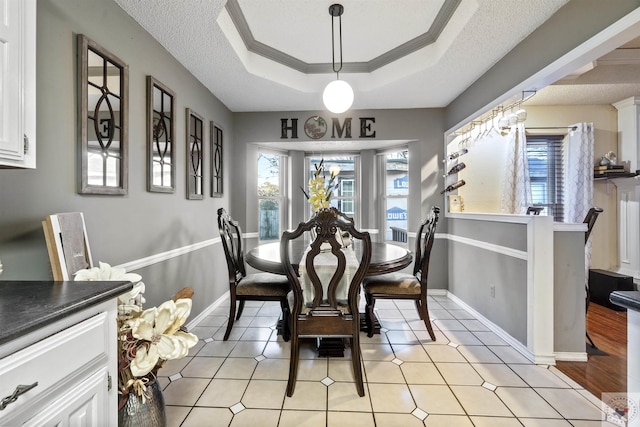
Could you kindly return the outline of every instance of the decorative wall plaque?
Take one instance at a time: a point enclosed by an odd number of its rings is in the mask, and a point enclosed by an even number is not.
[[[210,149],[211,157],[211,197],[222,197],[223,193],[223,130],[211,121],[210,124],[210,133],[211,145]]]
[[[203,148],[204,136],[203,117],[187,107],[186,112],[187,168],[187,199],[204,199],[203,184]]]

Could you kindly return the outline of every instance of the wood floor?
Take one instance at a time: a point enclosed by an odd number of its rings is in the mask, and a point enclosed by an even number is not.
[[[627,311],[616,311],[597,304],[591,303],[587,313],[587,331],[598,349],[607,354],[589,354],[587,362],[557,362],[556,367],[598,398],[602,399],[602,393],[611,392],[626,392],[627,362]]]

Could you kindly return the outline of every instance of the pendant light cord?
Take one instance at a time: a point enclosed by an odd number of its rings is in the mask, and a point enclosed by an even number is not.
[[[335,32],[334,23],[336,16],[332,14],[332,62],[333,70],[336,74],[339,79],[339,73],[341,70],[343,65],[342,54],[342,36],[341,17],[342,13],[341,10],[337,16],[339,20],[339,47],[340,63],[339,68],[336,69],[335,52]]]

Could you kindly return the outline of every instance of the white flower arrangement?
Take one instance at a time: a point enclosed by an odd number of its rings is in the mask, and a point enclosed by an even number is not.
[[[156,307],[142,311],[145,287],[140,275],[126,272],[123,268],[112,267],[108,264],[100,262],[98,267],[77,271],[74,279],[78,281],[106,281],[127,280],[134,283],[132,290],[118,297],[118,392],[120,396],[119,408],[125,404],[130,393],[134,393],[145,399],[147,384],[156,379],[158,371],[166,361],[185,357],[198,340],[196,335],[183,331],[182,326],[189,316],[192,305],[192,290],[186,288],[178,292],[174,300],[169,300]]]

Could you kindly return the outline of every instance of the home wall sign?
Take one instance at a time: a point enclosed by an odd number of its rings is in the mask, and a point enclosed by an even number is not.
[[[326,120],[320,116],[310,116],[304,123],[304,131],[307,136],[312,139],[320,139],[324,137],[328,130],[328,125]],[[335,117],[331,119],[331,139],[353,139],[352,126],[353,118],[346,116],[341,123],[339,118]],[[281,118],[281,139],[298,139],[298,118]],[[363,139],[372,138],[376,138],[376,131],[372,128],[375,121],[375,117],[358,117],[359,129],[359,133],[357,137]]]

